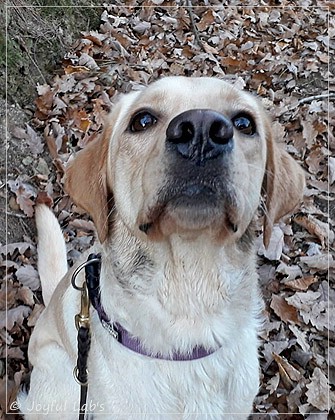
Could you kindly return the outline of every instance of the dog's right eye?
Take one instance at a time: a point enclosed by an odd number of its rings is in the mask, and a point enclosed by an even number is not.
[[[135,132],[145,131],[146,130],[157,122],[157,118],[147,111],[141,111],[136,114],[135,114],[130,123],[129,127],[130,131]]]
[[[246,135],[252,136],[256,131],[256,126],[254,121],[250,115],[242,113],[234,117],[232,121],[235,128],[241,132]]]

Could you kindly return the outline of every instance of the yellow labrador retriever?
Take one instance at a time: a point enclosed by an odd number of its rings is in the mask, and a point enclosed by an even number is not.
[[[255,263],[253,221],[260,202],[262,186],[266,194],[266,214],[264,228],[264,243],[268,244],[273,223],[296,206],[300,201],[304,184],[303,172],[290,156],[276,146],[271,133],[271,123],[256,98],[223,81],[211,78],[168,77],[155,82],[145,89],[121,96],[109,117],[102,138],[89,144],[67,167],[66,188],[76,203],[90,214],[95,224],[99,240],[92,252],[101,253],[101,271],[95,305],[91,306],[91,346],[88,359],[88,393],[85,412],[98,419],[245,419],[251,411],[259,383],[258,341],[257,334],[262,301],[258,287]],[[80,388],[73,376],[77,355],[75,316],[80,311],[80,293],[71,286],[70,278],[77,266],[67,272],[65,244],[56,220],[49,209],[41,205],[36,212],[39,240],[39,268],[46,307],[33,332],[29,347],[29,357],[33,367],[29,393],[21,393],[18,401],[27,418],[77,419]],[[76,282],[83,283],[84,275],[81,270]]]

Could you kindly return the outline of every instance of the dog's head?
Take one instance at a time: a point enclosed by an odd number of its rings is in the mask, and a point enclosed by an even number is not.
[[[67,168],[66,189],[75,201],[93,217],[101,243],[107,240],[111,218],[119,218],[135,236],[158,240],[177,232],[191,237],[207,230],[219,241],[241,237],[252,220],[260,201],[262,184],[266,191],[266,213],[264,231],[264,244],[268,244],[273,223],[294,208],[301,199],[304,183],[303,172],[293,159],[276,145],[271,135],[271,124],[257,99],[223,81],[211,78],[169,77],[158,81],[143,90],[124,95],[118,101],[109,117],[102,137],[88,145]]]

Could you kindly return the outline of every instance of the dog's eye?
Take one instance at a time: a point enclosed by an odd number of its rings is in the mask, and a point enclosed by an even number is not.
[[[135,114],[130,123],[129,127],[132,132],[135,132],[144,131],[155,124],[157,122],[157,118],[147,111],[141,111],[136,114]]]
[[[233,118],[233,124],[235,128],[241,132],[246,135],[252,135],[256,132],[256,128],[254,120],[248,115],[246,114],[240,114]]]

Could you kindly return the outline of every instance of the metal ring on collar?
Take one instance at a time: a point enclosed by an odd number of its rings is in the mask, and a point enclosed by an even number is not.
[[[71,279],[71,283],[73,288],[79,291],[83,291],[84,290],[84,286],[78,287],[80,286],[77,286],[75,281],[77,276],[82,269],[88,265],[92,263],[98,262],[101,260],[98,258],[94,258],[90,260],[88,260],[86,261],[77,267],[73,273]]]

